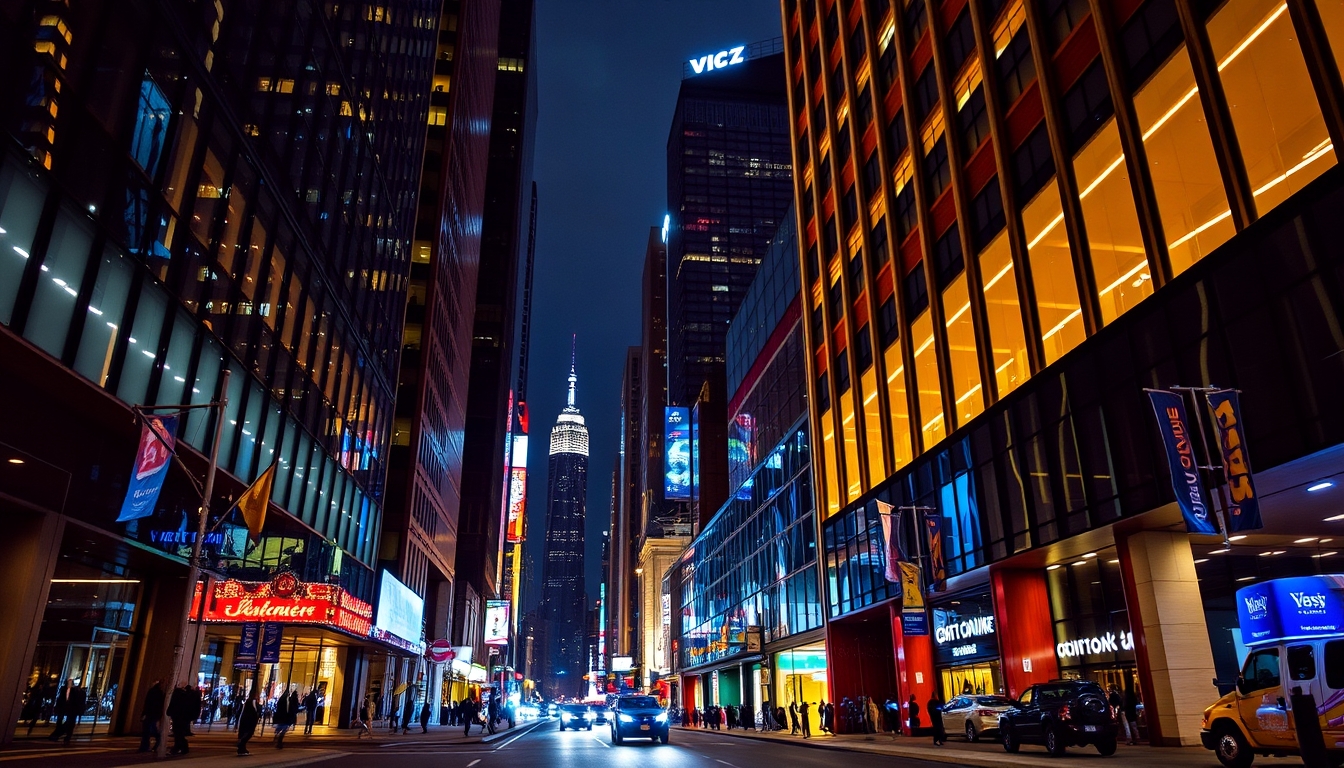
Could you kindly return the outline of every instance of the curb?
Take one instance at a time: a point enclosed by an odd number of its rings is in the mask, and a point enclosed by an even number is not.
[[[306,754],[283,758],[284,759],[250,761],[235,755],[216,755],[180,761],[183,766],[242,766],[246,768],[288,768],[345,757],[348,753],[337,750],[305,750]],[[115,768],[143,768],[145,762],[124,764]]]

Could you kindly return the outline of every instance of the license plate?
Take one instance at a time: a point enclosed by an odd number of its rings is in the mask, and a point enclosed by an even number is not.
[[[640,726],[640,730],[642,731],[646,731],[650,730],[650,726],[646,724]]]
[[[1097,726],[1093,725],[1085,725],[1083,729],[1086,732],[1097,732]]]

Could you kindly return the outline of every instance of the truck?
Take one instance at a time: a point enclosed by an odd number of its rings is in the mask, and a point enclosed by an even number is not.
[[[1242,588],[1235,593],[1241,636],[1248,652],[1234,689],[1204,710],[1200,741],[1228,768],[1248,768],[1257,756],[1314,755],[1312,762],[1344,767],[1344,574],[1273,579]],[[1299,721],[1304,712],[1313,712],[1315,722]]]

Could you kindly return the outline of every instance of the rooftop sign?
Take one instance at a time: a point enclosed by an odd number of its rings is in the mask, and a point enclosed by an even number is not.
[[[742,55],[746,47],[745,45],[690,59],[689,64],[694,74],[701,74],[705,72],[724,68],[745,62],[746,58]]]

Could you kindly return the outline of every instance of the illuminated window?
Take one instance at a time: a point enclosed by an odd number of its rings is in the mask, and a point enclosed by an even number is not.
[[[1335,163],[1335,156],[1285,3],[1280,0],[1229,0],[1207,23],[1210,42],[1218,67],[1258,213],[1263,215]]]
[[[928,450],[944,437],[947,431],[942,408],[941,386],[937,366],[937,359],[931,314],[926,311],[911,326],[912,341],[914,345],[914,364],[924,450]]]
[[[1007,234],[1002,232],[978,257],[984,289],[985,309],[990,338],[992,361],[1000,399],[1025,381],[1030,375],[1025,334],[1023,328],[1021,309]]]
[[[515,72],[524,72],[524,60],[520,58],[509,58],[501,57],[498,62],[498,71]]]
[[[446,126],[447,109],[444,107],[431,107],[428,114],[428,124],[436,126]]]
[[[877,379],[875,368],[871,367],[861,375],[862,413],[863,411],[866,443],[866,449],[870,482],[875,484],[886,477],[884,465],[881,430],[882,426],[881,422],[882,416],[877,398]]]
[[[905,371],[900,344],[890,344],[885,353],[885,365],[887,380],[889,412],[893,442],[895,462],[894,471],[910,462],[913,456]]]
[[[852,501],[861,495],[862,489],[859,465],[857,426],[855,422],[855,412],[852,398],[847,394],[840,397],[844,446],[845,470],[848,483],[847,491],[848,495],[847,500]]]
[[[1344,72],[1344,0],[1318,0],[1316,4],[1331,48],[1338,67]]]
[[[840,509],[838,467],[833,421],[829,410],[819,415],[822,426],[822,449],[825,467],[825,475],[823,479],[827,507],[826,512],[827,516],[837,513]]]
[[[1108,323],[1152,293],[1152,283],[1129,180],[1114,119],[1110,119],[1074,159],[1075,173],[1080,186],[1083,214],[1103,322]]]
[[[942,297],[952,378],[952,387],[955,397],[958,425],[963,424],[984,410],[984,399],[980,377],[977,349],[970,308],[966,277],[964,272],[951,282]]]
[[[1226,196],[1196,87],[1189,58],[1183,45],[1134,96],[1134,104],[1143,140],[1173,272],[1178,274],[1227,240],[1234,232]]]
[[[1083,340],[1085,335],[1070,249],[1064,225],[1061,198],[1053,177],[1034,200],[1025,207],[1022,214],[1022,221],[1028,244],[1028,254],[1040,328],[1047,364],[1052,363]]]

